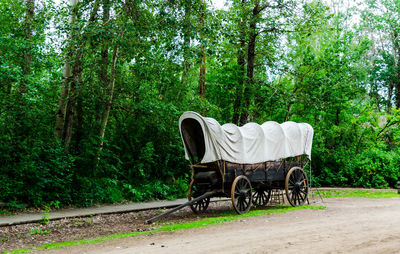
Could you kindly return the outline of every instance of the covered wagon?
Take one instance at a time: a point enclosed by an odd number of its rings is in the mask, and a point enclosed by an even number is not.
[[[313,129],[310,125],[305,123],[285,122],[281,124],[273,121],[266,122],[261,125],[254,123],[248,123],[240,127],[230,123],[221,126],[215,119],[202,116],[195,112],[189,111],[182,114],[179,120],[179,128],[185,152],[185,158],[189,160],[192,171],[191,181],[188,192],[188,202],[163,214],[147,221],[151,222],[188,205],[196,213],[204,212],[208,207],[211,197],[229,197],[236,212],[240,214],[248,212],[253,204],[258,205],[267,205],[273,189],[285,190],[287,199],[292,206],[298,206],[304,204],[307,199],[309,190],[307,175],[304,170],[306,163],[311,160],[311,153],[313,134]]]
[[[237,213],[243,213],[248,212],[252,204],[266,205],[270,197],[272,189],[285,189],[287,199],[292,206],[303,205],[308,195],[308,183],[307,176],[303,169],[307,159],[311,161],[311,153],[313,134],[313,129],[310,125],[305,123],[285,122],[281,124],[273,121],[266,122],[261,125],[254,123],[248,123],[241,127],[229,123],[221,126],[215,119],[202,116],[195,112],[187,111],[179,118],[179,127],[185,150],[185,158],[191,162],[192,178],[188,193],[189,200],[207,193],[213,193],[212,195],[192,204],[191,208],[195,213],[206,211],[211,197],[230,197],[234,208]]]

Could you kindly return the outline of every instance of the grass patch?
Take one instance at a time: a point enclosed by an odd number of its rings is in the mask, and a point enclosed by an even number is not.
[[[9,211],[5,210],[0,210],[0,216],[6,216],[11,215],[13,214]]]
[[[397,190],[356,190],[345,189],[341,190],[316,190],[314,196],[318,198],[318,193],[324,198],[340,197],[361,198],[373,198],[377,199],[384,198],[399,198],[400,196],[397,192]]]
[[[295,210],[304,209],[325,209],[325,206],[302,206],[294,207],[286,205],[282,205],[264,209],[252,210],[245,214],[238,215],[232,211],[221,214],[222,215],[218,217],[204,218],[196,221],[184,223],[176,223],[168,225],[166,222],[163,226],[159,228],[153,230],[154,232],[169,231],[173,231],[185,229],[195,228],[199,228],[208,226],[216,224],[221,224],[225,222],[232,221],[245,218],[263,215],[267,215],[279,213],[284,213]]]
[[[45,244],[35,248],[27,249],[20,249],[11,251],[5,253],[24,253],[37,250],[59,248],[69,246],[79,245],[86,244],[91,244],[105,241],[115,239],[123,238],[140,235],[150,234],[169,231],[174,231],[193,228],[198,228],[221,224],[225,222],[237,220],[245,218],[263,215],[267,215],[279,213],[285,213],[296,210],[303,209],[310,209],[314,210],[321,209],[325,209],[325,206],[305,206],[293,207],[285,205],[281,205],[279,206],[273,207],[266,209],[251,210],[251,211],[245,214],[239,215],[236,214],[232,211],[223,213],[220,217],[205,218],[197,220],[192,222],[180,223],[166,223],[158,224],[159,227],[149,231],[139,232],[135,232],[118,234],[114,234],[91,239],[70,241],[57,243],[53,243]]]

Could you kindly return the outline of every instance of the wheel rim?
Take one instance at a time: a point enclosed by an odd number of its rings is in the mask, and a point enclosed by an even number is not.
[[[250,181],[244,176],[240,176],[235,179],[235,180],[232,185],[231,194],[232,204],[236,212],[239,214],[245,213],[249,211],[252,203],[252,190]]]
[[[202,213],[206,211],[209,205],[210,201],[210,197],[208,197],[198,201],[191,205],[190,206],[191,210],[195,213]],[[194,183],[194,181],[193,179],[189,186],[188,197],[188,201],[192,200],[192,198],[195,198],[205,193],[198,193],[198,192]]]
[[[258,206],[263,206],[267,205],[270,199],[271,194],[271,190],[256,189],[253,195],[253,200],[252,198],[253,205]]]
[[[293,167],[288,173],[286,177],[285,184],[286,195],[289,202],[292,206],[299,206],[304,204],[307,199],[308,195],[308,185],[307,176],[304,171],[300,168],[298,167]]]

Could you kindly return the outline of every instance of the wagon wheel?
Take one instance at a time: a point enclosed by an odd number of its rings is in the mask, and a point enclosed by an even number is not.
[[[299,206],[304,204],[307,199],[308,193],[308,182],[306,173],[299,167],[294,167],[289,170],[289,171],[286,176],[285,183],[285,189],[287,198],[289,202],[292,206]]]
[[[271,191],[270,189],[268,190],[260,189],[256,189],[253,195],[252,201],[254,206],[263,206],[267,205],[270,199],[271,195]]]
[[[252,201],[252,189],[251,184],[247,177],[242,175],[237,177],[236,177],[232,185],[231,192],[231,198],[232,204],[235,210],[238,214],[247,213],[250,209]]]
[[[210,201],[210,197],[207,197],[191,205],[190,206],[191,210],[196,214],[205,212],[207,209],[209,205]],[[192,180],[189,186],[188,197],[188,201],[192,200],[192,199],[204,194],[205,193],[199,193],[196,188],[196,187],[194,184],[194,180]]]

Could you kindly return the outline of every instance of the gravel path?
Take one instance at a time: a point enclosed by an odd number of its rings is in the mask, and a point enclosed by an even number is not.
[[[390,199],[374,199],[333,198],[324,200],[328,209],[322,210],[298,210],[283,214],[268,215],[249,218],[239,221],[235,221],[212,227],[193,229],[113,240],[92,245],[85,245],[69,247],[58,250],[52,250],[44,253],[189,253],[193,254],[198,253],[400,253],[400,199],[396,198]]]

